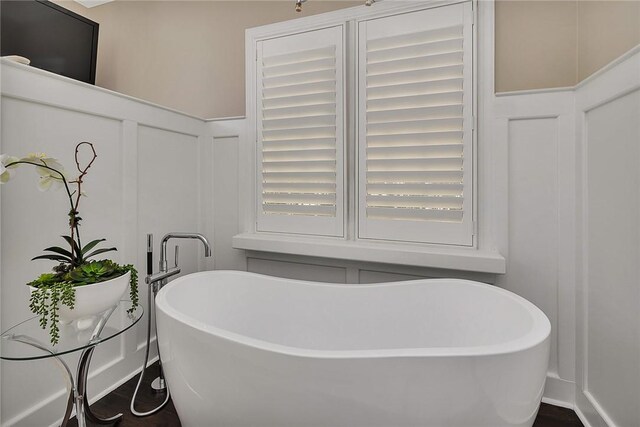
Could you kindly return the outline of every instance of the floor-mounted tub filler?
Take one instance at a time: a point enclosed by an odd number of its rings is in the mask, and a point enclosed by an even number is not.
[[[290,280],[243,272],[217,271],[192,274],[172,281],[159,292],[156,302],[160,353],[177,411],[183,426],[330,427],[452,426],[469,427],[532,426],[543,391],[548,364],[550,322],[536,306],[512,293],[487,284],[454,279],[436,279],[369,285],[338,285]]]

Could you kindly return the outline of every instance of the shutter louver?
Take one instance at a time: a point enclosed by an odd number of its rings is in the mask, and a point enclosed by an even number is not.
[[[342,233],[342,158],[342,136],[341,106],[337,100],[342,99],[342,64],[339,44],[334,42],[336,33],[342,33],[338,27],[298,35],[296,43],[291,36],[264,42],[273,44],[275,54],[267,53],[268,46],[263,46],[259,67],[259,101],[258,111],[259,133],[259,205],[258,230],[314,234],[338,235]],[[322,31],[325,35],[316,34],[315,43],[325,46],[306,48],[303,38]]]
[[[367,45],[367,154],[367,216],[371,218],[399,218],[407,220],[461,221],[463,214],[462,160],[463,156],[463,36],[462,25],[370,41]],[[440,58],[435,67],[413,69],[409,63],[434,63],[433,56]],[[392,182],[388,177],[370,176],[376,172],[399,172]],[[371,141],[368,137],[383,137],[392,142],[381,146],[375,139]],[[384,70],[375,72],[378,64],[386,64]],[[401,64],[397,69],[389,66],[389,61]],[[442,177],[425,174],[444,172]],[[402,174],[415,174],[413,179]],[[402,142],[394,139],[398,136],[402,136]],[[383,104],[388,99],[394,100]]]
[[[471,67],[470,44],[466,39],[463,5],[457,5],[438,11],[425,11],[425,22],[432,22],[441,27],[423,30],[429,25],[415,25],[416,31],[411,31],[411,23],[398,24],[401,17],[390,17],[388,26],[394,25],[406,33],[375,38],[378,32],[389,35],[382,18],[377,23],[379,31],[372,29],[372,22],[361,24],[361,32],[360,85],[361,90],[360,113],[360,183],[360,237],[451,244],[469,244],[466,237],[471,214],[470,206],[471,130]],[[434,14],[443,13],[450,16],[441,21]],[[458,233],[452,233],[452,228],[461,226]]]

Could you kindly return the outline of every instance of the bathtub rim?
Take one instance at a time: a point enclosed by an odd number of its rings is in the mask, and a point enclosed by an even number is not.
[[[234,270],[211,270],[184,275],[170,282],[159,291],[155,300],[157,310],[186,326],[233,343],[266,351],[297,357],[329,359],[339,359],[409,357],[457,357],[506,355],[525,351],[543,344],[550,339],[551,327],[549,319],[535,304],[512,292],[490,284],[463,279],[445,278],[424,279],[368,284],[339,284],[292,279]],[[503,343],[480,346],[405,348],[353,350],[321,350],[287,346],[243,335],[205,323],[174,308],[167,299],[167,294],[187,280],[205,276],[221,274],[260,277],[294,283],[298,285],[364,289],[365,288],[399,286],[421,282],[433,283],[438,282],[453,282],[485,288],[487,291],[501,293],[520,305],[530,314],[533,320],[533,326],[525,335]]]

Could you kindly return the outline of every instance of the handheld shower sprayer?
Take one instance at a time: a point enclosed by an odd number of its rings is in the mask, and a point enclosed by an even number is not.
[[[153,234],[147,234],[147,241],[146,264],[147,276],[153,275]]]

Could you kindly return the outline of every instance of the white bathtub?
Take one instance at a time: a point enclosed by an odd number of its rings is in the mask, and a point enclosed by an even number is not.
[[[158,337],[163,365],[178,415],[185,427],[231,426],[328,427],[460,426],[469,427],[532,426],[543,391],[548,363],[550,322],[537,307],[513,293],[486,284],[452,279],[439,279],[369,285],[337,285],[289,280],[243,272],[217,271],[192,274],[175,280],[161,290],[157,298]]]

